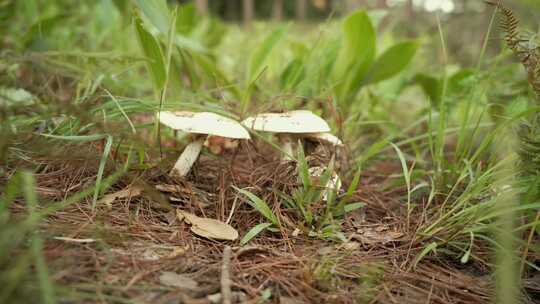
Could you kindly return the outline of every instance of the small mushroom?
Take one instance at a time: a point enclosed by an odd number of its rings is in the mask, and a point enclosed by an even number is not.
[[[294,144],[297,140],[301,140],[305,137],[316,134],[329,132],[330,128],[326,122],[320,117],[307,110],[299,110],[281,113],[265,113],[246,118],[242,123],[244,126],[257,131],[276,133],[279,142],[282,148],[285,153],[284,160],[291,160],[291,157],[294,153]]]
[[[191,134],[191,141],[186,147],[178,159],[169,175],[176,175],[181,177],[186,176],[197,159],[208,135],[213,135],[227,138],[238,139],[250,139],[250,136],[246,129],[238,122],[229,118],[210,112],[189,112],[185,111],[179,112],[172,112],[164,111],[159,113],[159,119],[161,123],[175,130],[179,130]]]
[[[335,172],[332,172],[332,175],[328,180],[325,186],[324,185],[325,189],[323,192],[323,200],[326,201],[328,200],[329,191],[331,190],[338,191],[341,189],[342,185],[341,179],[339,177]],[[309,174],[312,179],[317,180],[321,177],[326,169],[326,168],[318,166],[314,167],[312,167],[308,169]]]

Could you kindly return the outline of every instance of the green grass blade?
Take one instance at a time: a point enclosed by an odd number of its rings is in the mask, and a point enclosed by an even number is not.
[[[257,47],[252,56],[249,63],[248,68],[248,85],[254,82],[257,77],[263,68],[265,63],[271,52],[283,38],[286,34],[288,29],[287,25],[279,27],[275,30]]]
[[[105,168],[112,146],[113,141],[113,137],[109,135],[107,135],[103,153],[100,162],[96,179],[96,187],[93,198],[92,203],[92,210],[94,210],[96,206],[97,200],[99,195],[102,190],[102,181]]]
[[[273,224],[279,227],[279,223],[277,218],[273,213],[271,209],[266,202],[259,198],[259,197],[248,191],[234,187],[236,190],[244,195],[250,199],[247,201],[252,207],[258,211],[267,219]]]
[[[421,252],[416,259],[414,265],[414,269],[418,264],[425,256],[431,252],[436,252],[436,251],[438,247],[438,243],[434,242],[432,242],[424,248]]]
[[[43,303],[48,304],[52,304],[56,303],[54,296],[54,290],[42,252],[43,242],[37,231],[34,231],[34,233],[31,244],[31,248],[35,263],[39,285],[42,293]],[[22,189],[29,212],[29,218],[38,218],[37,212],[38,202],[37,195],[35,191],[35,182],[32,173],[24,171],[21,173],[22,185]]]
[[[299,140],[297,144],[298,148],[298,166],[299,176],[302,182],[304,189],[307,190],[310,188],[311,184],[311,180],[309,172],[309,166],[307,162],[302,144]]]
[[[167,78],[166,69],[163,54],[157,39],[149,32],[145,28],[142,21],[139,16],[135,15],[134,22],[135,29],[140,46],[147,61],[147,67],[151,75],[156,93],[157,95],[164,86]]]
[[[241,239],[240,244],[242,246],[243,246],[260,233],[269,227],[273,225],[272,223],[260,223],[248,231],[245,236]]]
[[[390,143],[395,150],[401,163],[403,174],[407,189],[407,222],[409,225],[410,221],[410,215],[412,211],[411,208],[411,175],[409,171],[405,157],[402,151],[394,143]]]

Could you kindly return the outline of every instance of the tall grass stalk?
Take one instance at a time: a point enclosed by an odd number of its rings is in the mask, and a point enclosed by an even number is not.
[[[514,179],[517,175],[516,161],[513,161],[516,157],[515,148],[517,147],[516,136],[512,133],[510,128],[506,128],[501,131],[500,138],[504,139],[498,142],[496,147],[497,157],[502,160],[510,157],[512,161],[504,161],[503,164],[495,174],[496,180],[494,184],[496,191],[501,191],[496,201],[496,208],[500,213],[498,218],[493,227],[493,233],[496,237],[496,241],[501,246],[496,248],[496,269],[495,273],[496,281],[496,303],[503,304],[519,304],[520,276],[519,260],[516,254],[516,249],[518,247],[516,231],[518,214],[515,210],[518,206],[519,198]]]
[[[436,137],[434,142],[435,146],[435,152],[434,159],[436,166],[436,179],[441,186],[445,184],[444,174],[445,162],[444,154],[445,138],[445,133],[447,125],[447,116],[446,97],[448,80],[446,68],[447,70],[448,59],[446,43],[439,13],[436,17],[438,31],[441,45],[443,73],[442,75],[443,83],[441,97],[439,108],[439,122]]]

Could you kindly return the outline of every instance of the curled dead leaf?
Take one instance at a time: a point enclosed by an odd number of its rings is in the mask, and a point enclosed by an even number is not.
[[[199,217],[195,215],[178,209],[177,212],[177,216],[181,222],[183,219],[186,223],[191,224],[191,231],[196,234],[200,236],[212,239],[221,240],[236,240],[238,237],[238,232],[231,226],[225,223],[218,220],[206,218]]]
[[[136,197],[140,195],[141,195],[143,189],[141,187],[135,186],[130,186],[117,192],[104,195],[97,203],[99,206],[99,204],[103,204],[107,205],[107,207],[111,208],[113,203],[116,199],[132,197]]]

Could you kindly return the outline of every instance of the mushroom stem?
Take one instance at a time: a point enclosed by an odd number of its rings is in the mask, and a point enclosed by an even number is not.
[[[170,173],[171,176],[176,176],[183,177],[187,175],[200,154],[202,148],[205,140],[207,136],[198,136],[193,138],[192,142],[188,144],[176,162],[173,168]]]
[[[293,140],[291,136],[287,134],[281,134],[280,136],[279,134],[279,139],[283,152],[282,160],[285,161],[290,161],[294,160],[295,147],[294,146]]]

